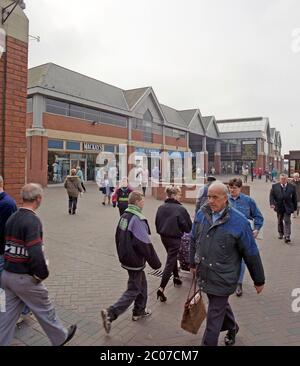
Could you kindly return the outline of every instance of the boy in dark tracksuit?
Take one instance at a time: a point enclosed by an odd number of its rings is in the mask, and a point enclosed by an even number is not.
[[[134,302],[132,320],[135,321],[147,316],[151,315],[151,311],[146,309],[147,297],[147,282],[144,270],[147,262],[154,269],[160,268],[161,263],[151,243],[150,236],[150,231],[148,223],[146,219],[141,212],[144,205],[144,196],[139,192],[134,191],[129,196],[129,205],[125,212],[121,217],[119,221],[115,236],[118,255],[121,266],[128,271],[129,278],[127,288],[117,302],[108,308],[101,311],[104,328],[108,334],[111,328],[111,322],[115,320],[121,314]]]
[[[128,185],[128,179],[125,177],[123,177],[121,182],[120,187],[116,192],[116,197],[117,205],[119,209],[120,216],[122,216],[122,215],[128,207],[128,199],[129,195],[132,191],[132,190]]]

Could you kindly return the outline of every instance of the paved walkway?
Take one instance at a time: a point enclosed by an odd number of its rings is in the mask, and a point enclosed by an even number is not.
[[[43,221],[46,255],[50,263],[50,275],[46,282],[51,297],[55,303],[58,314],[66,326],[76,322],[79,327],[76,335],[69,345],[126,346],[196,346],[200,344],[203,329],[196,335],[192,335],[179,328],[183,306],[191,282],[190,273],[183,273],[183,286],[175,289],[171,281],[166,290],[168,301],[164,304],[156,300],[156,291],[159,285],[160,278],[152,274],[149,267],[145,270],[148,274],[149,299],[148,304],[153,313],[151,317],[132,323],[130,310],[119,317],[112,325],[111,333],[107,336],[103,329],[100,314],[101,309],[113,303],[126,288],[127,272],[120,267],[116,254],[114,239],[115,228],[118,220],[118,209],[101,205],[101,198],[95,184],[88,184],[86,193],[79,201],[78,215],[70,216],[67,211],[67,198],[65,190],[61,187],[50,187],[45,190],[45,198],[39,213]],[[265,217],[265,227],[262,239],[258,241],[265,270],[267,283],[262,295],[257,295],[248,273],[245,274],[244,295],[240,298],[232,295],[230,301],[240,327],[236,345],[300,345],[300,313],[293,313],[291,307],[293,299],[291,295],[293,288],[300,288],[300,218],[293,219],[292,234],[292,244],[288,245],[277,239],[276,220],[275,213],[268,207],[268,195],[271,184],[256,180],[251,184],[251,196],[255,198]],[[30,345],[41,346],[50,344],[34,317],[30,317],[16,331],[13,345]],[[153,243],[163,263],[166,256],[159,237],[155,232],[154,220],[156,211],[161,202],[147,196],[144,212],[151,226]],[[193,213],[194,205],[186,205],[189,211]],[[223,334],[220,338],[220,345],[223,345]]]

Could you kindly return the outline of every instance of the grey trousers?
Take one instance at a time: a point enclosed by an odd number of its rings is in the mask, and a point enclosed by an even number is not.
[[[126,311],[129,306],[134,302],[133,315],[141,315],[145,311],[147,300],[147,282],[145,274],[143,270],[137,271],[128,270],[128,274],[129,276],[127,288],[116,303],[109,307],[108,312],[111,321],[117,319],[119,315]]]
[[[285,236],[286,237],[291,235],[291,214],[277,212],[278,226],[278,233]]]
[[[2,287],[5,291],[6,299],[6,312],[0,313],[0,346],[6,346],[10,344],[13,338],[16,324],[21,313],[24,308],[24,304],[30,308],[50,340],[53,346],[57,346],[63,343],[67,337],[67,330],[56,315],[55,310],[49,298],[48,291],[43,283],[39,283],[37,284],[32,276],[8,272],[4,270],[1,277]]]

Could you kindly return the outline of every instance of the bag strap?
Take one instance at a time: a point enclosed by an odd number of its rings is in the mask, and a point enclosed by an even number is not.
[[[197,292],[196,284],[197,280],[196,282],[196,276],[197,275],[193,274],[193,277],[191,285],[187,296],[187,300],[185,301],[189,302],[199,290]],[[194,291],[193,292],[192,296],[190,296],[192,288],[193,288]],[[200,294],[201,296],[201,291]]]

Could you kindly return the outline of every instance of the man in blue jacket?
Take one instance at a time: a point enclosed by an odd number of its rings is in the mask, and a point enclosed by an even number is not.
[[[147,316],[151,315],[151,311],[146,309],[147,299],[147,282],[144,270],[147,262],[153,269],[157,269],[161,267],[161,263],[153,247],[150,237],[150,229],[147,221],[142,212],[144,204],[144,197],[141,192],[134,191],[129,194],[128,207],[120,218],[117,228],[115,237],[118,256],[122,267],[127,270],[129,276],[127,288],[117,302],[108,308],[101,311],[105,331],[109,334],[111,327],[111,322],[118,318],[119,315],[126,311],[129,306],[134,302],[132,320],[136,321]]]
[[[244,259],[257,292],[260,293],[263,289],[265,280],[263,267],[250,225],[245,216],[228,204],[228,189],[222,182],[215,182],[208,189],[208,203],[201,208],[196,215],[192,230],[192,236],[190,252],[191,272],[197,276],[197,280],[200,290],[207,294],[209,302],[208,307],[206,327],[202,341],[202,345],[209,346],[217,346],[220,332],[228,330],[225,339],[225,345],[234,345],[236,335],[239,329],[228,301],[229,296],[235,292],[240,273],[241,259]]]
[[[232,178],[229,182],[228,186],[230,194],[229,197],[229,201],[230,205],[242,213],[247,218],[250,223],[253,234],[254,239],[256,239],[263,225],[264,220],[263,216],[256,203],[254,199],[245,194],[241,193],[242,185],[242,178]],[[242,259],[241,267],[241,271],[236,291],[236,295],[239,297],[242,296],[243,291],[242,286],[245,270],[245,263]]]
[[[4,248],[5,246],[4,242],[5,230],[5,225],[8,219],[17,209],[16,203],[4,190],[4,182],[2,176],[0,176],[0,286],[1,284],[1,274],[3,270],[4,264]]]

